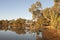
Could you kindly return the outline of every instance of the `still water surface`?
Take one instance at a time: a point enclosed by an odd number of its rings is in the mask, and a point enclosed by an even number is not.
[[[17,34],[16,32],[8,31],[10,30],[4,31],[5,30],[0,30],[0,40],[36,40],[36,33],[31,33],[27,32],[24,34]]]

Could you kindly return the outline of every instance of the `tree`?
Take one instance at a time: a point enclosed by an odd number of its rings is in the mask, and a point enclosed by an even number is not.
[[[30,7],[29,10],[32,14],[32,18],[34,19],[40,14],[41,4],[38,0],[36,3],[31,5],[31,9]]]
[[[20,18],[16,20],[16,22],[18,26],[17,28],[24,29],[25,29],[26,24],[26,20],[21,18]]]
[[[2,21],[0,19],[0,29],[2,29]]]

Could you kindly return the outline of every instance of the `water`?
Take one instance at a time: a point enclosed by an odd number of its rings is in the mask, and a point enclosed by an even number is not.
[[[0,40],[36,40],[38,38],[36,37],[42,38],[42,32],[38,32],[38,35],[37,32],[32,32],[26,29],[22,29],[16,28],[12,27],[14,28],[9,28],[11,27],[7,28],[6,27],[4,28],[0,28]]]
[[[8,31],[10,30],[4,31],[5,30],[0,30],[0,40],[36,40],[36,34],[34,33],[30,33],[28,32],[24,34],[16,34],[16,32]]]

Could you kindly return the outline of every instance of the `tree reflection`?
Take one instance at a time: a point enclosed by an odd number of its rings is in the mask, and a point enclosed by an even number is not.
[[[53,7],[52,8],[48,8],[41,10],[42,8],[42,6],[40,2],[38,0],[36,3],[32,4],[30,8],[29,7],[29,12],[33,13],[32,14],[32,20],[28,20],[21,18],[19,18],[15,20],[16,19],[8,20],[0,20],[0,30],[10,30],[17,33],[18,34],[24,34],[28,31],[24,31],[27,30],[32,33],[36,33],[36,40],[42,40],[43,37],[43,40],[57,40],[58,39],[59,40],[60,36],[60,2],[59,4],[60,1],[58,0],[54,0],[55,2],[53,3],[55,3]],[[41,31],[42,35],[41,33],[42,37],[42,38],[39,36]],[[53,38],[57,37],[56,38],[56,39]]]

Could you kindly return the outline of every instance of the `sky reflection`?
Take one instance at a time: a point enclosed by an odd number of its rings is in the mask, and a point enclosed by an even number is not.
[[[7,30],[9,31],[3,31],[5,30],[1,31],[0,32],[0,40],[36,40],[36,35],[32,33],[30,35],[29,33],[25,34],[17,34],[14,32]]]

